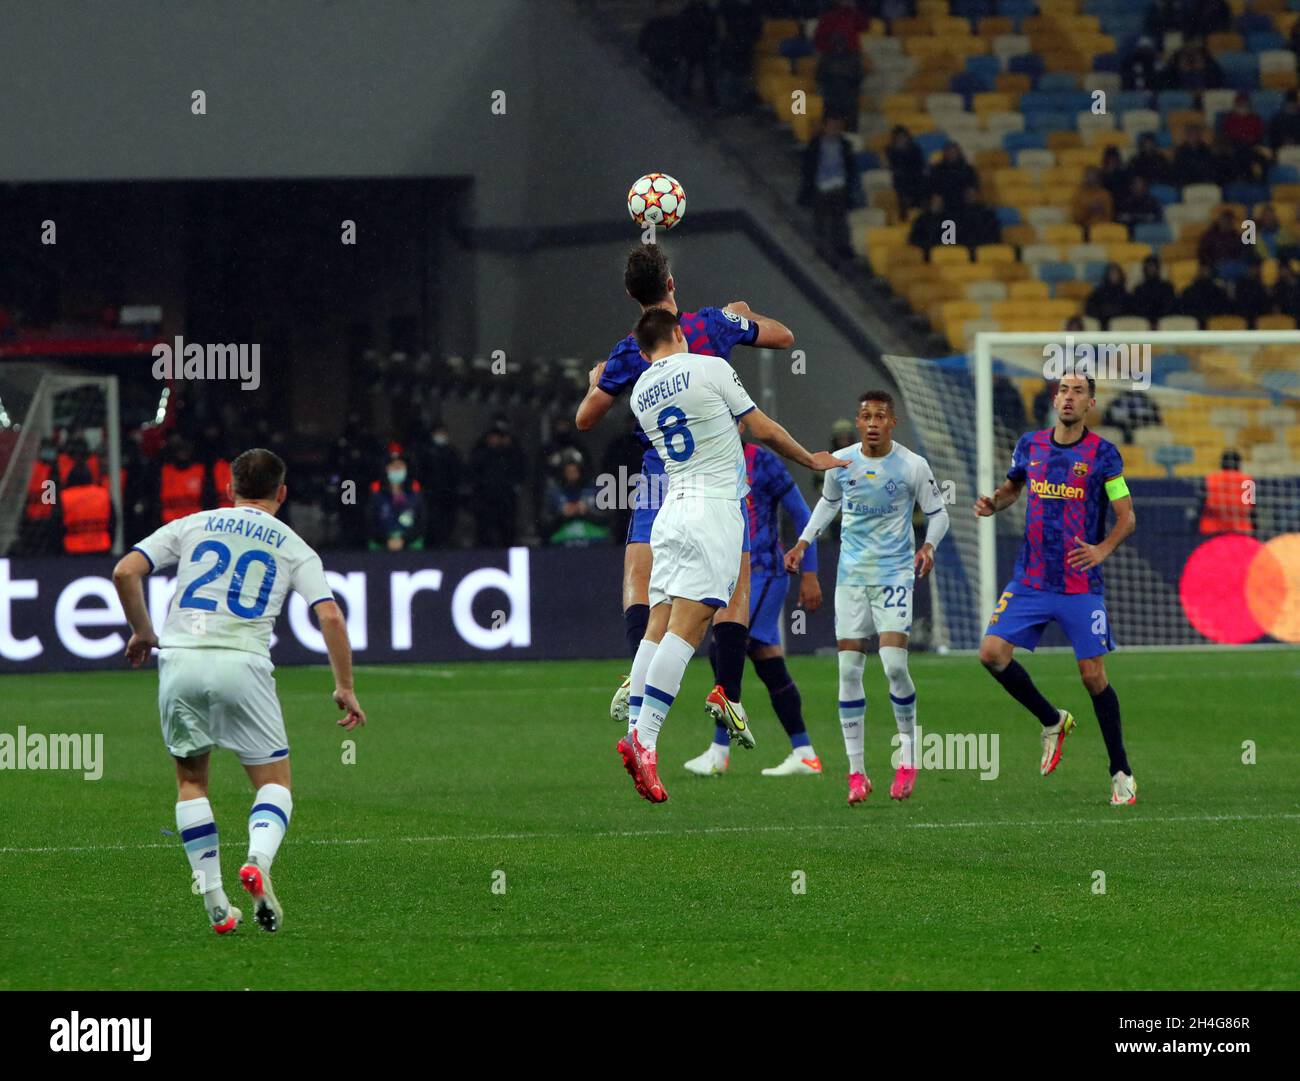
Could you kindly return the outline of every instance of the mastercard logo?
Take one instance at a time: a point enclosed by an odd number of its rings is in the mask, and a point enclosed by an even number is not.
[[[1300,642],[1300,533],[1282,534],[1265,543],[1245,534],[1223,534],[1206,541],[1195,550],[1186,563],[1179,584],[1180,601],[1189,623],[1206,638],[1224,644],[1246,644],[1267,636],[1283,642]]]

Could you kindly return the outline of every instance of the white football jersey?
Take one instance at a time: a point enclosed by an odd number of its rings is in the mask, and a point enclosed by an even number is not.
[[[909,585],[914,582],[914,540],[912,522],[913,505],[919,504],[928,518],[944,510],[943,499],[926,459],[895,441],[887,455],[876,458],[865,455],[860,444],[833,453],[851,463],[845,468],[826,471],[822,498],[831,509],[842,509],[841,542],[838,576],[839,584],[868,586]],[[812,522],[804,531],[803,539],[811,540]]]
[[[742,445],[735,420],[756,408],[731,365],[719,357],[681,353],[657,360],[640,376],[632,390],[630,404],[641,426],[659,453],[669,478],[669,490],[675,494],[685,492],[708,498],[741,499],[749,492]]]
[[[333,598],[319,555],[285,524],[259,509],[247,505],[195,513],[166,524],[133,548],[147,557],[154,571],[177,565],[176,591],[159,637],[161,648],[222,648],[243,650],[269,657],[272,628],[291,588],[312,605]]]

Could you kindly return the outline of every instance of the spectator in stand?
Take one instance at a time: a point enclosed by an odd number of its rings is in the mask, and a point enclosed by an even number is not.
[[[717,82],[717,59],[718,29],[717,14],[705,0],[689,0],[677,17],[675,45],[681,58],[682,100],[693,101],[697,70],[701,74],[705,104],[715,109],[718,105]]]
[[[600,516],[597,507],[596,488],[585,480],[582,461],[575,453],[569,452],[564,458],[556,475],[549,479],[545,496],[541,533],[550,544],[572,547],[583,547],[596,543],[608,542],[610,536],[609,529],[597,520]]]
[[[558,470],[562,462],[571,452],[576,453],[580,464],[585,465],[587,456],[581,441],[576,432],[573,420],[569,416],[562,414],[553,418],[550,423],[551,435],[541,454],[542,462],[545,468],[552,473]]]
[[[1300,252],[1295,231],[1281,222],[1272,204],[1265,204],[1260,211],[1256,222],[1257,234],[1257,241],[1262,243],[1271,258],[1284,261],[1300,257]]]
[[[649,68],[652,79],[669,97],[675,98],[679,90],[678,76],[681,60],[677,43],[678,28],[677,16],[669,11],[671,0],[656,0],[655,11],[642,27],[638,39],[637,50],[644,58]]]
[[[1300,282],[1291,263],[1284,261],[1279,263],[1278,278],[1272,289],[1271,297],[1275,311],[1292,316],[1300,323]]]
[[[1275,151],[1283,146],[1300,144],[1300,96],[1294,88],[1286,91],[1284,102],[1270,123],[1268,141]],[[1293,34],[1300,29],[1300,19],[1293,26]]]
[[[1122,88],[1127,91],[1146,91],[1154,89],[1156,85],[1159,55],[1151,36],[1141,36],[1121,64],[1120,69]]]
[[[1180,313],[1197,319],[1200,327],[1204,329],[1209,318],[1220,315],[1231,314],[1232,310],[1231,300],[1227,293],[1214,279],[1214,269],[1211,263],[1201,260],[1195,278],[1183,291],[1179,299]]]
[[[962,205],[963,194],[969,187],[979,187],[979,178],[973,167],[965,160],[961,147],[956,142],[948,142],[943,148],[940,161],[931,168],[929,176],[929,192],[941,195],[944,211],[954,218]]]
[[[1163,41],[1164,34],[1168,32],[1182,33],[1183,25],[1183,0],[1158,0],[1147,9],[1143,22],[1143,28],[1148,40],[1154,39],[1153,43]]]
[[[1171,284],[1161,276],[1160,262],[1156,256],[1148,256],[1142,263],[1142,279],[1133,291],[1131,307],[1132,313],[1148,319],[1152,326],[1156,326],[1159,319],[1176,312],[1177,306],[1177,297]]]
[[[409,479],[406,460],[400,455],[394,455],[388,461],[385,472],[385,481],[373,481],[368,509],[369,525],[369,547],[373,550],[386,550],[392,552],[424,549],[426,508],[419,483]]]
[[[1163,221],[1163,208],[1159,201],[1150,194],[1146,181],[1140,176],[1133,176],[1124,194],[1117,200],[1115,220],[1127,226],[1131,237],[1137,224],[1154,223]]]
[[[1218,183],[1222,172],[1219,160],[1206,138],[1204,128],[1199,125],[1189,125],[1184,131],[1184,138],[1174,154],[1174,174],[1179,184]]]
[[[1122,157],[1118,148],[1110,145],[1104,152],[1100,172],[1100,179],[1102,184],[1110,194],[1113,200],[1117,203],[1127,191],[1129,186],[1129,174],[1124,165]]]
[[[844,119],[836,113],[826,113],[821,133],[810,141],[803,153],[799,202],[813,209],[814,231],[819,249],[838,258],[851,259],[853,255],[847,217],[848,211],[866,205],[861,180],[852,146],[844,135]]]
[[[748,109],[754,98],[754,86],[752,77],[754,50],[762,35],[762,16],[752,0],[722,0],[718,10],[722,25],[722,35],[719,47],[719,94],[721,107],[728,113],[738,113]]]
[[[1173,183],[1173,173],[1168,157],[1159,149],[1155,136],[1149,133],[1144,133],[1139,138],[1137,151],[1129,163],[1130,176],[1141,177],[1149,186],[1157,184],[1167,185]]]
[[[958,242],[967,246],[973,254],[978,246],[1001,243],[1001,226],[995,212],[983,202],[978,187],[972,186],[965,190],[963,204],[956,219]]]
[[[926,191],[926,162],[924,154],[905,126],[894,126],[887,150],[887,161],[892,174],[893,184],[899,203],[900,212],[905,216],[911,208],[924,206]]]
[[[1233,108],[1223,119],[1223,134],[1228,146],[1229,155],[1227,163],[1231,179],[1252,182],[1264,180],[1270,160],[1261,148],[1266,132],[1263,120],[1251,107],[1249,96],[1242,91],[1236,95]]]
[[[1117,395],[1106,408],[1102,418],[1102,424],[1120,428],[1124,433],[1124,443],[1133,443],[1133,434],[1138,428],[1151,426],[1159,427],[1162,422],[1158,406],[1149,395],[1139,389],[1128,389]]]
[[[1226,0],[1194,0],[1184,4],[1184,16],[1182,28],[1185,37],[1189,38],[1227,32],[1232,29],[1232,12]]]
[[[814,47],[819,55],[815,76],[816,85],[823,98],[826,110],[843,117],[848,130],[856,132],[858,128],[859,101],[864,73],[864,68],[859,35],[870,27],[870,18],[859,11],[851,0],[838,0],[818,20],[813,40]]]
[[[476,519],[476,541],[479,547],[510,547],[515,543],[517,536],[518,499],[520,488],[519,477],[527,475],[522,453],[512,434],[506,417],[498,415],[476,445],[471,455],[469,466]]]
[[[1198,244],[1197,257],[1202,262],[1207,262],[1216,268],[1222,263],[1238,261],[1244,258],[1243,234],[1241,233],[1230,209],[1224,208],[1219,212],[1210,228],[1203,234]]]
[[[1162,82],[1165,89],[1177,89],[1199,92],[1209,89],[1220,89],[1225,83],[1222,69],[1200,41],[1193,40],[1182,46],[1170,59],[1163,72]]]
[[[424,477],[425,501],[428,512],[428,522],[426,532],[426,547],[436,549],[447,547],[453,538],[460,508],[464,467],[460,454],[452,444],[445,424],[437,423],[432,430],[430,441],[423,455],[422,473]]]
[[[1076,192],[1071,203],[1073,221],[1086,229],[1095,224],[1112,221],[1114,213],[1113,201],[1110,194],[1101,183],[1100,171],[1095,167],[1090,167],[1085,172],[1083,184]]]
[[[908,243],[924,249],[928,258],[931,249],[943,242],[944,221],[953,221],[955,229],[956,223],[943,211],[943,198],[937,193],[932,193],[929,197],[929,204],[926,209],[916,216],[909,232]]]
[[[1103,277],[1085,301],[1084,310],[1087,315],[1098,320],[1104,329],[1108,329],[1110,321],[1115,317],[1130,314],[1132,309],[1132,299],[1126,287],[1123,268],[1117,263],[1113,262],[1107,264]]]
[[[1273,302],[1262,280],[1262,262],[1257,256],[1246,260],[1246,273],[1236,281],[1233,291],[1233,307],[1235,313],[1247,319],[1249,326],[1253,329],[1259,316],[1270,313],[1273,309]]]

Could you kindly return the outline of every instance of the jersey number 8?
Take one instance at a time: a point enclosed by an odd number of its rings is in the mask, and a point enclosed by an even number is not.
[[[672,460],[679,462],[685,461],[690,458],[694,450],[694,439],[686,424],[686,413],[676,406],[669,406],[662,410],[657,419],[657,424],[665,440],[665,449]]]
[[[277,567],[274,558],[268,553],[256,549],[244,552],[235,564],[226,598],[227,605],[232,614],[247,619],[258,618],[264,613],[276,578]],[[196,596],[196,591],[201,587],[221,577],[230,566],[231,554],[229,547],[219,541],[208,539],[196,546],[191,557],[191,562],[200,562],[209,552],[216,555],[216,563],[191,583],[181,598],[178,607],[212,611],[217,610],[217,601]],[[265,567],[260,587],[252,605],[243,604],[242,593],[247,573],[253,563],[260,563]]]

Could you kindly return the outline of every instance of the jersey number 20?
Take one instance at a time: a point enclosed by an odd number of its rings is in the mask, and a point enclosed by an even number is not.
[[[275,581],[277,569],[275,560],[269,553],[258,550],[249,550],[242,554],[234,567],[225,601],[232,614],[244,618],[258,618],[264,613]],[[216,562],[188,586],[179,603],[179,607],[213,611],[217,610],[217,601],[195,595],[196,591],[201,587],[222,577],[230,566],[231,552],[227,545],[219,541],[208,539],[195,546],[190,562],[199,562],[210,553],[216,554]],[[247,573],[253,563],[261,563],[264,568],[261,584],[254,602],[250,606],[243,603],[242,594]]]
[[[686,424],[686,414],[679,407],[670,406],[663,409],[657,419],[657,425],[664,437],[666,451],[672,460],[681,462],[690,458],[694,450],[694,439]]]

